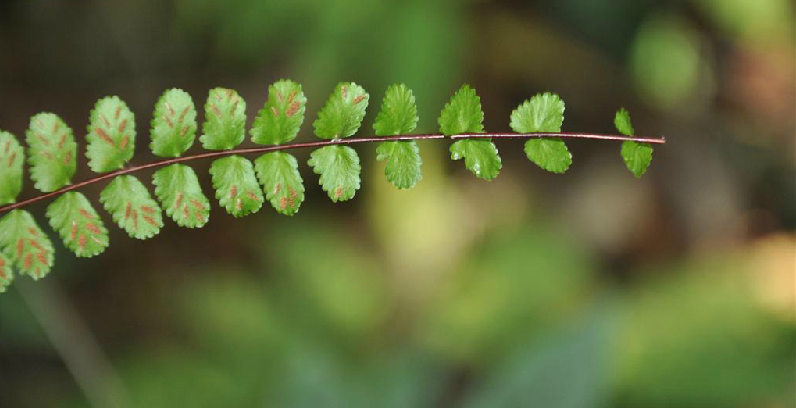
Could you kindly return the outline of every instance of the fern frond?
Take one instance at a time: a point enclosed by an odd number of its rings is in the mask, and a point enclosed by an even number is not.
[[[109,234],[99,214],[79,188],[108,180],[98,199],[116,224],[133,238],[144,239],[155,236],[164,225],[163,212],[181,227],[198,228],[208,223],[211,205],[200,185],[196,172],[186,162],[213,157],[209,172],[218,203],[236,218],[258,212],[266,198],[278,213],[291,216],[297,213],[305,198],[305,189],[296,158],[284,150],[299,148],[314,148],[307,163],[319,177],[318,182],[334,203],[352,199],[361,186],[361,163],[352,143],[378,142],[376,160],[384,161],[387,180],[400,189],[413,188],[422,178],[418,140],[453,140],[449,148],[452,160],[464,160],[465,167],[481,179],[490,180],[498,176],[503,164],[492,138],[525,139],[525,155],[543,169],[562,174],[571,165],[572,157],[562,139],[571,138],[623,141],[621,153],[627,167],[639,178],[651,163],[652,145],[665,139],[636,137],[627,111],[621,108],[613,120],[621,135],[561,133],[565,103],[553,93],[539,94],[520,104],[511,114],[510,125],[515,133],[484,133],[482,104],[474,89],[464,84],[443,108],[437,121],[441,134],[411,135],[419,121],[414,93],[402,83],[388,86],[373,125],[376,137],[350,138],[360,129],[370,100],[366,90],[353,82],[339,82],[312,124],[315,135],[322,141],[293,143],[304,121],[306,98],[299,83],[283,79],[269,86],[268,95],[249,132],[253,143],[266,146],[239,148],[246,135],[245,101],[232,89],[211,89],[206,102],[200,142],[208,152],[183,157],[193,144],[198,130],[196,109],[189,94],[177,88],[165,91],[154,106],[150,132],[152,152],[165,160],[126,168],[133,155],[136,136],[134,114],[118,96],[102,97],[91,110],[86,153],[90,169],[102,175],[71,185],[77,165],[77,146],[71,128],[52,112],[33,115],[26,133],[32,181],[43,194],[16,203],[23,184],[24,149],[10,132],[0,131],[0,206],[0,260],[0,293],[12,282],[14,269],[37,280],[50,272],[54,260],[53,245],[24,206],[53,197],[45,213],[51,227],[58,233],[67,248],[80,257],[96,256],[109,246]],[[152,176],[155,200],[144,183],[130,173],[159,167]],[[243,155],[261,154],[253,163]]]

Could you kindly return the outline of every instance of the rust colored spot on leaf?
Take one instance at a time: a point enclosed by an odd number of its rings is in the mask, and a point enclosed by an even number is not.
[[[179,122],[182,122],[187,114],[190,108],[190,106],[186,106],[182,111],[178,119]]]
[[[45,157],[45,158],[49,160],[53,160],[53,155],[48,152],[44,151],[40,153],[42,154],[41,155]]]
[[[7,140],[4,146],[4,152],[6,155],[9,151],[10,147],[10,139],[8,142]]]
[[[125,209],[125,219],[129,219],[131,215],[131,207],[132,209],[131,203],[128,202]]]
[[[233,91],[230,89],[226,89],[226,94],[228,102],[229,100],[230,102],[233,96]]]
[[[76,239],[78,230],[76,223],[73,221],[71,225],[71,233],[70,237],[73,242]]]
[[[115,120],[118,120],[120,116],[121,108],[121,106],[117,106],[115,110],[114,117]]]
[[[152,207],[146,205],[142,205],[140,208],[142,211],[148,214],[152,214],[156,212],[155,211]]]
[[[168,110],[171,116],[175,115],[175,112],[170,104],[171,103],[166,102],[165,105],[165,106]]]
[[[158,227],[158,225],[156,221],[152,218],[146,215],[142,216],[146,222],[152,226],[157,227]]]
[[[168,116],[164,115],[162,117],[166,122],[169,128],[173,128],[174,126],[171,120]]]
[[[230,109],[230,114],[234,114],[235,111],[238,105],[239,101],[237,98],[232,105]]]
[[[110,123],[107,118],[103,115],[100,115],[100,119],[104,122],[105,126],[110,128],[111,127]]]
[[[124,131],[126,127],[127,123],[127,119],[123,119],[120,123],[118,127],[118,132],[120,133]]]
[[[236,185],[232,185],[230,189],[229,196],[230,199],[234,199],[237,194],[237,187]]]
[[[24,241],[23,239],[19,239],[17,242],[16,247],[16,256],[17,258],[21,258],[24,250]]]
[[[335,196],[336,198],[340,198],[342,195],[343,191],[342,187],[338,187],[335,192]]]
[[[125,148],[129,141],[129,137],[128,135],[124,135],[122,139],[120,144],[120,148],[123,149]]]
[[[290,94],[287,100],[287,103],[290,104],[292,102],[296,95],[296,90],[293,90]]]
[[[355,104],[355,105],[359,103],[363,100],[365,99],[365,95],[360,95],[355,98],[354,97],[353,104]]]
[[[17,152],[12,152],[7,161],[7,167],[11,167],[13,164],[16,158]]]
[[[78,245],[81,250],[85,250],[87,242],[86,237],[85,235],[81,234],[78,240]]]
[[[44,251],[43,247],[36,241],[31,239],[30,241],[29,239],[29,244],[36,249],[40,251]]]
[[[110,137],[104,130],[104,129],[98,127],[96,128],[95,129],[95,133],[104,141],[112,146],[114,146],[114,142],[113,141]]]
[[[49,146],[49,139],[48,141],[45,137],[38,133],[35,133],[35,135],[45,146]]]
[[[236,200],[235,207],[237,211],[241,211],[242,209],[242,203],[241,199],[237,198],[239,199]]]
[[[284,99],[283,100],[283,96],[279,91],[275,91],[275,95],[279,103],[283,103]]]
[[[289,187],[289,194],[291,198],[293,198],[297,197],[297,195],[292,187]]]
[[[36,237],[38,236],[38,232],[34,227],[33,229],[32,227],[28,229],[28,231],[32,236]]]
[[[218,108],[215,103],[211,103],[211,109],[220,119],[222,115],[222,114],[220,110]]]
[[[63,163],[64,165],[68,165],[72,158],[72,152],[70,151],[68,151],[64,157]]]
[[[189,126],[184,126],[180,132],[180,137],[184,137],[187,133],[189,129]]]
[[[181,204],[184,196],[182,192],[178,192],[174,205],[175,208],[180,207]]]
[[[278,182],[275,187],[273,194],[276,194],[280,192],[282,184],[281,182]]]
[[[204,207],[202,203],[195,199],[192,199],[191,202],[194,206],[196,208],[199,210],[204,211]]]
[[[93,220],[94,218],[94,216],[84,209],[79,209],[79,213],[85,218],[89,220]]]
[[[287,206],[287,200],[285,197],[281,197],[279,201],[279,206],[280,210],[285,210]]]
[[[58,144],[58,149],[62,149],[67,137],[67,135],[65,132],[60,138]]]
[[[250,191],[246,191],[247,196],[253,201],[258,202],[259,200],[257,196]]]
[[[37,260],[43,265],[47,265],[46,252],[37,252],[35,255]]]
[[[133,226],[134,230],[137,230],[138,228],[138,218],[137,211],[133,210],[131,211],[131,215],[133,222]]]
[[[33,255],[32,253],[28,253],[24,258],[23,262],[24,266],[24,269],[29,269],[32,267],[33,263]]]
[[[85,228],[92,233],[97,235],[101,234],[101,230],[100,229],[96,224],[89,222],[87,224],[86,222]]]
[[[289,108],[286,112],[287,117],[291,117],[299,110],[300,106],[299,102],[295,101],[297,102],[293,102]]]
[[[347,99],[347,89],[346,85],[343,85],[342,88],[342,96],[344,100]]]
[[[52,133],[58,133],[58,132],[60,128],[60,121],[56,120],[55,120],[53,124]]]
[[[189,210],[188,206],[184,206],[186,207],[183,207],[183,211],[184,215],[185,218],[189,218],[190,216]]]

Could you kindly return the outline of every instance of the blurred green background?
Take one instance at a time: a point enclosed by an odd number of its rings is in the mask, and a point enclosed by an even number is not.
[[[574,165],[565,175],[546,174],[527,161],[518,142],[498,143],[505,166],[494,182],[479,181],[447,156],[445,142],[422,142],[423,179],[415,189],[400,192],[387,183],[371,145],[357,148],[363,159],[363,187],[352,202],[332,205],[305,164],[309,151],[298,152],[309,195],[296,217],[279,216],[270,207],[244,219],[234,219],[215,206],[206,228],[188,231],[168,222],[160,235],[147,241],[134,241],[112,226],[111,249],[98,258],[77,260],[59,244],[56,268],[37,284],[21,277],[0,299],[0,407],[305,407],[782,408],[796,405],[796,242],[794,5],[790,0],[442,1],[293,0],[287,1],[148,0],[130,1],[7,0],[0,2],[0,127],[21,137],[31,115],[47,109],[64,117],[82,142],[90,108],[102,95],[120,95],[137,114],[137,129],[147,130],[155,99],[168,87],[183,87],[201,105],[210,87],[235,87],[247,101],[249,121],[265,101],[267,85],[285,76],[303,84],[309,103],[300,141],[312,140],[310,123],[337,81],[355,81],[371,92],[372,104],[360,134],[367,135],[386,86],[402,81],[416,92],[420,117],[418,132],[433,132],[443,104],[464,81],[481,94],[488,131],[506,131],[511,109],[537,92],[554,91],[567,103],[565,130],[610,133],[615,109],[628,107],[639,135],[667,135],[667,145],[657,148],[648,174],[637,180],[624,168],[616,142],[572,141]],[[152,162],[146,131],[141,131],[134,163]],[[196,164],[206,193],[211,195],[207,161]],[[84,160],[75,179],[91,177]],[[44,203],[31,209],[43,223]],[[85,191],[94,200],[102,186]]]

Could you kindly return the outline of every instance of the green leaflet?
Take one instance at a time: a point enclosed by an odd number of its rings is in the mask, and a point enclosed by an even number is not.
[[[320,175],[319,183],[329,196],[333,202],[344,201],[353,198],[356,192],[360,187],[360,176],[361,168],[359,158],[355,150],[347,146],[336,146],[328,146],[317,149],[312,152],[308,164],[312,167],[315,173]]]
[[[334,91],[319,114],[317,119],[313,124],[316,136],[325,139],[335,139],[348,137],[354,134],[359,128],[364,117],[369,100],[369,95],[362,87],[352,82],[348,83],[343,82],[337,85]]]
[[[651,162],[653,149],[649,143],[643,143],[632,141],[624,141],[621,146],[621,154],[625,163],[627,168],[639,179],[645,172]]]
[[[46,275],[51,269],[53,262],[53,248],[51,242],[38,226],[29,212],[22,210],[12,210],[0,220],[0,247],[5,255],[15,264],[18,271],[32,277],[36,280]]]
[[[565,144],[560,138],[545,138],[541,139],[534,139],[526,141],[525,149],[526,157],[543,169],[555,173],[563,173],[568,169],[572,162],[572,157]]]
[[[155,155],[162,157],[178,157],[191,147],[194,141],[197,129],[196,112],[191,96],[186,92],[180,89],[169,89],[163,93],[156,103],[151,124],[151,139],[150,148]]]
[[[536,95],[529,100],[525,101],[512,112],[510,126],[516,132],[521,133],[544,132],[560,132],[563,121],[563,116],[565,108],[564,102],[554,93],[545,93]],[[564,173],[572,163],[572,157],[565,144],[560,138],[536,138],[526,141],[525,146],[526,157],[543,169],[556,173]]]
[[[381,136],[408,134],[415,129],[418,119],[415,98],[411,90],[403,84],[394,84],[387,89],[378,115],[373,125],[376,135]],[[407,141],[405,142],[383,142],[377,148],[377,160],[387,160],[385,168],[385,174],[388,180],[399,189],[405,189],[413,187],[421,178],[421,169],[422,161],[419,154],[419,149],[415,141]]]
[[[301,85],[289,80],[281,80],[269,86],[268,91],[268,100],[255,119],[250,132],[253,143],[269,145],[277,145],[289,142],[295,138],[304,120],[305,106],[307,100],[302,91]]]
[[[382,136],[408,134],[414,130],[418,121],[417,111],[415,98],[411,90],[403,84],[394,84],[387,88],[381,107],[373,126],[376,135]]]
[[[41,113],[32,117],[26,135],[26,140],[29,146],[28,162],[30,166],[31,178],[34,182],[34,187],[44,192],[52,192],[70,183],[70,181],[76,170],[76,151],[77,145],[74,139],[72,130],[57,115],[50,113]]]
[[[4,131],[0,131],[0,205],[13,203],[20,192],[22,187],[22,170],[24,158],[24,153],[23,148],[12,134]]]
[[[639,179],[646,171],[651,162],[653,149],[649,143],[630,141],[624,141],[621,146],[621,155],[628,169]],[[615,115],[614,123],[618,131],[623,134],[629,136],[634,136],[634,131],[628,111],[622,107]]]
[[[438,120],[441,132],[447,136],[465,133],[483,133],[484,129],[483,124],[484,115],[481,106],[480,99],[477,95],[475,90],[466,84],[459,89],[444,107]]]
[[[234,148],[242,142],[245,136],[246,108],[245,102],[233,89],[216,88],[210,91],[205,107],[205,121],[203,125],[203,134],[200,138],[203,148],[211,150],[226,150]]]
[[[624,108],[620,108],[615,114],[614,123],[617,130],[621,133],[627,136],[633,136],[635,132],[631,122],[630,116],[628,111]]]
[[[490,180],[496,178],[502,166],[501,160],[495,145],[491,141],[485,140],[460,140],[451,145],[450,150],[452,160],[465,159],[465,166],[479,178],[486,180]]]
[[[285,215],[292,215],[296,213],[304,199],[304,191],[303,181],[298,170],[298,163],[294,156],[283,152],[271,152],[263,155],[256,159],[254,165],[258,179],[263,188],[267,198],[278,212]]]
[[[225,208],[228,213],[236,217],[240,217],[257,212],[261,208],[263,200],[262,192],[256,178],[252,164],[248,159],[236,155],[215,160],[212,164],[210,170],[213,186],[216,191],[216,196],[221,206]]]
[[[72,191],[64,194],[50,204],[47,208],[46,214],[53,229],[58,232],[65,245],[79,257],[91,257],[102,253],[109,244],[108,233],[101,219],[88,200],[82,193]]]
[[[463,85],[445,106],[438,120],[441,132],[447,136],[465,133],[482,133],[484,130],[482,122],[484,117],[479,98],[474,89],[467,85]],[[452,144],[449,149],[453,160],[465,159],[465,166],[479,178],[490,180],[497,177],[502,165],[498,151],[491,139],[482,139],[474,140],[459,140]]]
[[[86,156],[89,160],[89,166],[94,172],[101,173],[116,170],[122,167],[134,155],[135,135],[136,137],[134,115],[123,101],[116,96],[101,98],[91,112],[87,138],[88,144]]]
[[[0,252],[0,293],[3,293],[13,280],[13,276],[12,265],[10,259]]]
[[[385,167],[385,174],[389,182],[399,189],[407,189],[413,187],[420,181],[422,176],[421,169],[422,161],[419,152],[418,144],[414,141],[395,141],[391,142],[384,142],[379,145],[376,150],[377,154],[377,160],[387,160]]]
[[[161,210],[157,202],[151,198],[149,191],[138,179],[130,175],[117,176],[100,194],[100,201],[111,215],[115,223],[127,232],[130,237],[138,239],[147,239],[157,234],[163,225]]]
[[[155,194],[162,204],[164,210],[180,227],[197,228],[204,226],[209,220],[210,203],[202,191],[196,174],[191,167],[181,164],[174,164],[159,170],[153,176],[153,183],[155,187]]]

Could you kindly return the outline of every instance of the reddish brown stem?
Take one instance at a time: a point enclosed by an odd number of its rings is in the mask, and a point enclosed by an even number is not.
[[[136,172],[145,169],[162,167],[173,164],[208,158],[216,158],[239,154],[245,154],[262,153],[285,150],[373,142],[443,139],[447,138],[455,140],[489,138],[498,139],[524,139],[550,137],[626,141],[632,141],[656,144],[665,144],[665,137],[644,137],[582,133],[540,133],[469,133],[447,136],[440,134],[427,134],[337,139],[262,147],[246,148],[209,152],[189,156],[167,159],[137,166],[122,169],[108,173],[74,184],[66,186],[58,190],[5,206],[0,208],[0,214],[16,209],[21,208],[46,199],[58,196],[64,193],[122,175]]]

